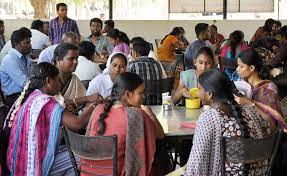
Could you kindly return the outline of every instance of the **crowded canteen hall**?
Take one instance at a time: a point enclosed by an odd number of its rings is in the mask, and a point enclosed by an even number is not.
[[[179,1],[169,0],[79,0],[75,1],[63,0],[12,0],[0,0],[0,176],[198,176],[285,176],[287,171],[287,16],[284,11],[287,7],[287,0],[242,1],[210,0]]]

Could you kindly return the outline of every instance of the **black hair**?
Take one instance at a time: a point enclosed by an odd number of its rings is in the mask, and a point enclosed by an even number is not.
[[[236,49],[239,44],[241,44],[241,43],[244,38],[244,33],[241,31],[239,30],[235,30],[237,31],[232,32],[229,37],[229,44],[231,48],[231,56],[233,59],[236,55]]]
[[[109,32],[108,32],[107,36],[112,38],[115,39],[119,38],[120,41],[126,43],[128,46],[129,44],[129,39],[126,33],[123,32],[118,30],[119,29],[113,29]]]
[[[255,70],[258,74],[261,79],[265,79],[269,78],[269,68],[265,67],[264,66],[262,58],[256,51],[254,48],[248,48],[241,52],[239,55],[240,60],[245,64],[251,66],[252,64],[255,68]]]
[[[112,63],[115,58],[119,58],[123,60],[125,63],[126,66],[128,63],[127,57],[123,54],[121,53],[118,53],[114,54],[111,58],[110,64],[111,63]]]
[[[32,36],[31,31],[27,28],[24,27],[20,28],[20,29],[13,32],[11,36],[11,43],[13,48],[15,48],[16,45],[27,38],[31,38]]]
[[[138,42],[146,41],[143,39],[145,38],[139,37],[133,37],[130,41],[131,44]]]
[[[240,127],[242,137],[248,137],[249,133],[247,129],[247,125],[242,116],[241,108],[237,102],[235,100],[233,95],[235,91],[236,88],[234,84],[229,78],[226,74],[217,68],[216,68],[205,71],[199,77],[199,81],[200,85],[204,88],[205,91],[212,93],[213,101],[227,105],[229,105],[231,113],[232,113]]]
[[[103,25],[103,21],[101,19],[97,18],[94,18],[90,20],[90,27],[93,22],[96,23],[100,23],[102,29]]]
[[[268,33],[271,33],[272,31],[272,26],[276,21],[273,19],[270,18],[266,20],[264,26],[263,25],[263,30]]]
[[[114,27],[114,21],[112,20],[108,20],[103,23],[113,29]]]
[[[145,41],[140,41],[142,42],[137,42],[133,43],[133,50],[139,54],[141,56],[148,56],[148,55],[150,51],[150,47],[149,43]]]
[[[282,25],[281,21],[277,20],[273,23],[280,27],[282,26]]]
[[[99,130],[97,132],[98,135],[103,135],[105,132],[106,127],[105,120],[109,113],[111,108],[115,102],[116,101],[121,101],[122,96],[124,95],[126,91],[133,91],[138,88],[138,87],[144,83],[142,78],[138,75],[135,73],[127,72],[123,72],[125,73],[121,73],[116,79],[113,86],[110,98],[105,102],[104,110],[103,111],[100,115],[100,117],[98,121],[99,126]]]
[[[68,43],[62,43],[60,44],[55,48],[53,60],[56,65],[56,61],[59,60],[63,60],[64,56],[65,57],[69,50],[79,50],[79,48],[75,45]]]
[[[43,21],[43,24],[48,24],[48,26],[50,22],[48,21]]]
[[[30,82],[27,90],[21,104],[23,104],[25,101],[34,90],[43,88],[45,86],[47,77],[54,78],[58,76],[59,72],[59,70],[55,66],[51,64],[46,62],[43,62],[38,64],[33,67],[32,73],[29,80]]]
[[[208,56],[212,59],[212,63],[213,67],[215,64],[214,53],[212,49],[208,47],[204,46],[206,47],[201,47],[198,51],[196,55],[195,60],[196,62],[196,58],[197,59],[199,55],[203,54]]]
[[[208,24],[204,23],[198,23],[195,27],[195,31],[197,38],[199,37],[200,33],[204,32],[204,31],[208,30],[209,26]]]
[[[172,31],[168,34],[161,40],[160,44],[162,44],[164,40],[165,40],[167,36],[172,35],[176,35],[183,34],[183,29],[182,31],[181,27],[174,27]]]
[[[79,45],[79,55],[82,56],[86,57],[87,59],[92,60],[93,56],[95,52],[95,48],[94,44],[88,41],[82,41]]]
[[[284,26],[280,28],[279,32],[281,36],[285,37],[286,40],[287,38],[287,25],[284,25]]]
[[[56,10],[59,11],[60,7],[67,7],[67,4],[63,3],[60,3],[56,4]]]
[[[4,21],[2,20],[0,20],[0,25],[4,25]]]
[[[31,29],[35,29],[41,31],[43,29],[44,23],[43,21],[39,20],[34,20],[31,25]]]

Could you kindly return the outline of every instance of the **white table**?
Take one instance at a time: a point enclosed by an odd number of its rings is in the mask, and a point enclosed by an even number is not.
[[[194,129],[186,128],[181,127],[180,124],[182,122],[189,122],[194,121],[196,122],[200,114],[200,109],[187,109],[184,107],[175,107],[170,111],[164,111],[162,107],[163,106],[150,106],[160,122],[164,130],[166,136],[168,137],[168,136],[172,137],[173,136],[177,137],[192,136],[194,133]]]

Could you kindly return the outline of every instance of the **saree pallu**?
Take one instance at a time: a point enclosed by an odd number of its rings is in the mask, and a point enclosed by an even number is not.
[[[64,108],[56,102],[52,97],[42,93],[40,90],[35,90],[27,99],[16,113],[11,130],[7,155],[7,164],[12,176],[27,175],[40,175],[47,176],[53,163],[54,159],[57,141],[58,133]]]
[[[77,98],[80,97],[86,96],[86,90],[84,86],[81,82],[79,78],[74,74],[72,74],[71,77],[66,83],[61,91],[61,92],[64,97],[64,98],[71,99]]]

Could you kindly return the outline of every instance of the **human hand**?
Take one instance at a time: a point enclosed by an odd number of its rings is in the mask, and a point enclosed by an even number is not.
[[[88,96],[87,97],[88,103],[97,103],[98,104],[102,102],[103,101],[103,97],[99,94],[98,93]]]
[[[243,96],[241,97],[234,95],[235,99],[236,102],[241,105],[252,105],[253,104],[252,100],[251,100],[248,98]]]
[[[182,88],[180,91],[182,96],[186,98],[191,98],[191,97],[187,89],[188,88]]]

